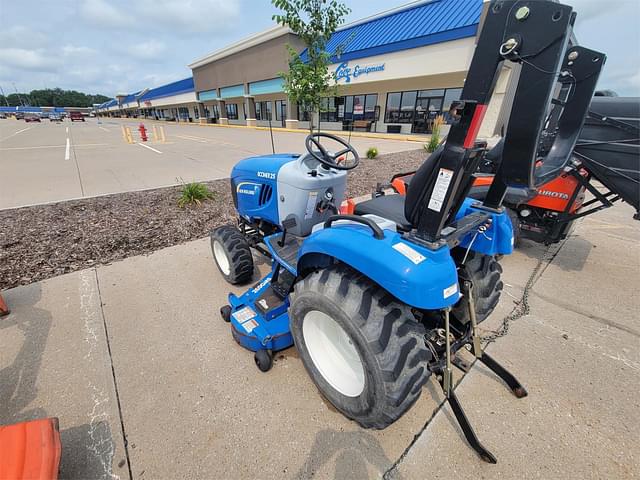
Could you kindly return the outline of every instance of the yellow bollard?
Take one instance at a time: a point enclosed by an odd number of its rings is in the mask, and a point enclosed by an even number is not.
[[[121,127],[122,132],[123,140],[128,143],[128,140],[126,130],[126,128],[123,124]]]
[[[166,138],[164,128],[163,126],[160,126],[160,134],[161,142],[164,143],[166,142]]]
[[[154,141],[157,142],[158,140],[158,134],[157,130],[156,125],[153,125],[152,128],[152,132]]]
[[[131,130],[129,127],[126,127],[127,135],[127,139],[129,144],[133,144],[134,142]]]

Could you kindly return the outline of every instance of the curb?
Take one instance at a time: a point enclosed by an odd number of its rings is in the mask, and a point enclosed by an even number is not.
[[[150,122],[162,125],[185,125],[201,127],[214,127],[225,128],[248,129],[263,131],[269,131],[269,127],[261,126],[233,125],[228,125],[193,122],[168,122],[151,119],[138,118],[134,119],[113,118],[109,120],[123,120],[141,122]],[[368,138],[425,143],[429,142],[430,136],[418,136],[398,134],[392,134],[373,132],[351,132],[352,137]],[[272,130],[278,132],[299,133],[308,134],[308,129],[296,129],[281,127],[272,127]],[[336,131],[339,132],[348,133],[348,131]],[[333,132],[332,129],[327,131]]]

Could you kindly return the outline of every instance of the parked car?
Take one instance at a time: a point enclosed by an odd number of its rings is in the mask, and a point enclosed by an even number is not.
[[[16,112],[15,115],[15,117],[17,120],[24,119],[25,115],[23,112]]]
[[[7,118],[5,113],[1,112],[0,113],[0,119],[5,119]]]
[[[50,122],[62,122],[62,118],[59,114],[55,113],[51,113],[50,112],[49,117]]]
[[[69,117],[71,121],[71,122],[78,121],[85,121],[85,119],[82,113],[78,111],[73,111],[69,113]]]
[[[41,122],[41,119],[39,115],[35,114],[26,114],[24,117],[25,122]]]

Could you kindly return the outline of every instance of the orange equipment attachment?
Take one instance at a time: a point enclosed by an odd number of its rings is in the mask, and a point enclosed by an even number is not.
[[[0,317],[7,315],[11,312],[10,311],[5,302],[2,296],[2,294],[0,294]]]
[[[40,480],[48,480],[57,479],[61,453],[61,448],[58,418],[46,418],[5,426],[0,426],[0,479],[23,480],[29,479]]]
[[[528,205],[558,212],[563,212],[567,209],[568,203],[571,199],[576,189],[580,189],[573,204],[568,211],[573,214],[580,209],[584,201],[585,195],[585,188],[580,186],[578,180],[567,173],[563,173],[558,177],[551,181],[541,186],[537,190],[537,195],[527,202]],[[587,170],[581,169],[579,173],[582,177],[586,178],[588,174]]]

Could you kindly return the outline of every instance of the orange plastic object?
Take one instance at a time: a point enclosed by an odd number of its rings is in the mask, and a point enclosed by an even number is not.
[[[396,191],[401,195],[406,195],[406,184],[403,177],[399,178],[397,178],[392,181],[391,184]]]
[[[0,294],[0,317],[3,316],[8,315],[10,312],[2,296],[2,294]]]
[[[340,213],[341,214],[346,215],[350,215],[354,214],[355,207],[355,203],[353,199],[351,198],[350,198],[345,201],[343,201],[339,209]]]
[[[479,176],[474,179],[473,186],[490,186],[493,181],[494,177],[493,175],[490,175],[486,176]]]
[[[573,214],[581,207],[585,197],[585,188],[579,186],[578,180],[574,177],[564,172],[562,175],[538,188],[538,194],[526,204],[549,210],[563,212],[577,187],[580,189],[575,201],[568,211]],[[580,175],[585,177],[589,174],[584,170],[580,170]]]
[[[0,479],[5,480],[46,480],[57,479],[61,452],[58,418],[47,418],[5,426],[0,426]]]

